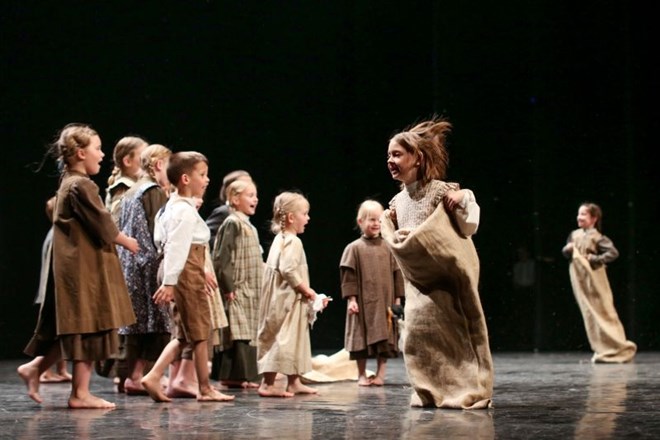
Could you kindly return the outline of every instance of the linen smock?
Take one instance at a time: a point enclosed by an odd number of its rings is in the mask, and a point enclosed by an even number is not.
[[[294,292],[294,287],[304,283],[309,285],[309,277],[307,261],[302,242],[296,235],[287,233],[278,233],[271,246],[264,271],[258,335],[258,373],[277,372],[287,375],[300,375],[312,369],[308,315],[309,301],[300,293]]]

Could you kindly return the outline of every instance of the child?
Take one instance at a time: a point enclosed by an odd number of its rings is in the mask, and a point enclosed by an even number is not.
[[[219,193],[219,197],[220,205],[214,208],[211,213],[206,219],[206,223],[210,230],[211,238],[209,244],[211,248],[213,248],[217,232],[224,221],[230,215],[230,207],[226,197],[226,191],[230,184],[239,179],[246,180],[252,180],[251,176],[247,171],[241,170],[235,170],[225,175]]]
[[[109,358],[118,352],[117,327],[134,323],[135,319],[114,244],[122,245],[134,253],[139,250],[137,241],[118,231],[101,200],[98,186],[88,177],[98,173],[104,155],[101,149],[101,141],[96,131],[84,124],[69,124],[60,131],[58,139],[51,145],[51,150],[64,167],[53,216],[53,276],[56,295],[45,295],[34,336],[24,351],[31,356],[43,356],[18,367],[18,373],[27,385],[29,396],[38,403],[43,402],[39,392],[39,376],[61,357],[73,361],[72,390],[68,402],[69,408],[115,408],[114,404],[91,394],[89,387],[94,361]]]
[[[167,304],[173,300],[178,310],[183,335],[171,340],[160,355],[150,372],[143,377],[141,383],[155,402],[170,402],[171,400],[161,389],[161,379],[169,365],[181,354],[183,348],[188,344],[192,346],[193,356],[198,383],[197,400],[202,401],[226,401],[233,400],[235,396],[229,396],[221,393],[212,387],[209,382],[208,349],[207,341],[211,331],[210,316],[205,270],[205,246],[209,239],[209,230],[197,211],[195,197],[202,198],[209,182],[208,174],[208,160],[200,152],[178,152],[171,156],[167,171],[167,177],[171,184],[176,186],[177,192],[171,196],[162,213],[155,233],[156,245],[162,245],[164,252],[162,284],[154,294],[152,299],[158,304]]]
[[[570,260],[569,271],[572,288],[583,317],[584,323],[591,348],[594,352],[592,363],[623,363],[632,361],[637,349],[636,344],[626,339],[625,332],[614,306],[613,297],[606,271],[606,265],[614,261],[620,255],[610,239],[602,234],[601,224],[602,220],[602,209],[594,203],[584,202],[579,207],[577,217],[578,229],[572,231],[562,251],[563,255]]]
[[[258,383],[252,382],[258,377],[256,358],[256,340],[258,325],[259,303],[262,282],[263,264],[262,255],[256,228],[249,222],[249,217],[254,215],[258,202],[256,186],[252,180],[238,179],[229,184],[226,193],[226,199],[230,206],[230,214],[219,229],[212,255],[216,274],[218,278],[220,290],[223,295],[229,323],[228,346],[223,346],[223,354],[221,359],[219,377],[222,385],[232,388],[259,388]]]
[[[271,245],[264,272],[261,306],[259,311],[258,350],[258,371],[264,375],[258,392],[261,397],[291,397],[297,394],[316,394],[317,390],[303,384],[299,378],[302,374],[312,369],[311,360],[311,348],[309,330],[309,309],[316,298],[317,294],[310,286],[307,262],[302,242],[296,235],[303,233],[309,218],[309,203],[303,195],[293,192],[283,192],[276,197],[273,206],[273,217],[271,229],[276,236]],[[275,380],[278,372],[286,375],[288,380],[286,390],[280,390],[275,387]],[[329,302],[326,298],[321,306],[326,307]]]
[[[160,259],[160,254],[154,243],[154,220],[157,212],[168,201],[165,189],[169,184],[166,173],[167,165],[172,152],[166,146],[155,144],[147,147],[141,154],[141,177],[123,196],[119,225],[121,231],[137,239],[141,249],[141,253],[134,255],[122,249],[117,250],[128,287],[137,322],[133,325],[120,328],[118,333],[124,336],[125,359],[127,370],[127,377],[124,382],[123,389],[127,394],[147,394],[140,382],[147,364],[156,360],[170,339],[170,325],[167,305],[156,305],[150,298],[158,287],[157,276]]]
[[[46,214],[51,224],[51,226],[44,240],[42,247],[42,252],[40,280],[37,296],[35,300],[35,304],[42,304],[48,290],[48,295],[53,295],[53,283],[51,270],[52,242],[53,233],[52,220],[55,201],[56,197],[54,196],[46,201]],[[72,377],[67,370],[67,364],[66,360],[61,359],[55,363],[54,369],[49,369],[43,372],[40,377],[40,383],[51,383],[70,382]]]
[[[140,137],[134,136],[126,136],[118,141],[113,151],[113,155],[114,167],[111,175],[108,179],[108,186],[106,189],[106,196],[105,203],[107,208],[111,213],[116,224],[119,220],[121,203],[122,196],[133,186],[139,175],[141,170],[141,152],[149,145],[146,141]]]
[[[404,361],[413,390],[411,405],[447,408],[481,409],[490,407],[493,389],[493,368],[485,319],[478,294],[479,274],[479,259],[470,236],[477,231],[479,219],[479,209],[472,191],[459,188],[459,184],[444,182],[448,158],[445,142],[452,125],[442,118],[433,118],[397,134],[390,140],[387,157],[387,166],[393,178],[401,182],[401,191],[391,201],[388,209],[382,216],[382,235],[389,245],[402,271],[405,283],[405,328],[402,335],[402,348]]]
[[[345,333],[345,348],[350,354],[350,359],[357,361],[359,386],[384,386],[387,359],[398,357],[398,334],[397,323],[392,311],[393,304],[399,306],[404,293],[401,273],[389,249],[382,239],[380,233],[380,218],[383,212],[383,207],[378,201],[366,200],[358,208],[357,223],[362,233],[361,237],[346,246],[341,259],[340,268],[342,296],[348,300]],[[370,379],[366,375],[367,358],[377,357],[377,369],[376,376]]]

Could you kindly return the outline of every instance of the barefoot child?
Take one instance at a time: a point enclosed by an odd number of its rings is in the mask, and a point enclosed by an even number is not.
[[[173,300],[178,310],[183,335],[171,340],[165,348],[149,373],[144,376],[141,383],[155,402],[170,402],[171,400],[162,390],[161,379],[169,365],[181,354],[182,350],[187,344],[192,347],[194,364],[198,382],[197,400],[202,401],[231,401],[235,397],[222,394],[210,385],[208,362],[209,358],[207,341],[211,331],[211,317],[207,292],[205,269],[205,246],[209,240],[209,229],[197,211],[195,197],[202,198],[209,182],[208,173],[208,160],[201,153],[189,151],[176,153],[171,156],[167,171],[168,181],[177,188],[177,193],[171,196],[161,215],[155,233],[156,244],[162,246],[164,252],[162,284],[154,294],[152,299],[158,304],[168,304]]]
[[[89,387],[94,361],[110,358],[118,352],[117,328],[136,322],[114,244],[123,246],[136,253],[139,249],[137,241],[119,232],[99,195],[99,187],[88,177],[98,173],[104,155],[101,149],[101,141],[96,131],[84,124],[68,124],[60,133],[50,150],[64,166],[53,216],[53,273],[56,295],[45,295],[35,333],[25,351],[31,356],[42,356],[18,367],[18,373],[27,385],[29,396],[38,403],[43,402],[39,392],[39,376],[61,357],[73,361],[72,388],[68,403],[69,408],[115,408],[114,404],[91,394]]]
[[[230,388],[258,388],[258,379],[256,346],[263,267],[262,253],[256,229],[249,221],[249,217],[254,215],[258,202],[256,186],[252,180],[237,179],[227,187],[226,198],[230,206],[230,214],[219,229],[213,252],[213,261],[221,292],[224,298],[229,324],[228,336],[220,363],[219,376],[221,384]]]
[[[309,203],[303,195],[293,192],[283,192],[276,197],[273,206],[273,217],[271,229],[276,236],[271,245],[264,272],[264,279],[259,317],[258,344],[258,371],[264,375],[258,392],[261,397],[291,397],[297,394],[316,394],[317,390],[303,384],[300,379],[301,375],[312,369],[309,327],[309,309],[316,298],[317,294],[310,286],[307,262],[303,245],[297,234],[303,233],[309,220]],[[275,379],[278,372],[287,376],[287,390],[278,389],[275,385]],[[327,306],[327,298],[323,303],[323,307]]]
[[[396,319],[392,312],[392,305],[399,306],[404,295],[403,280],[400,270],[389,249],[380,235],[380,218],[384,209],[378,201],[368,200],[360,205],[357,217],[357,223],[362,233],[361,237],[347,245],[341,258],[340,267],[342,297],[348,300],[345,333],[345,348],[350,354],[350,359],[357,361],[358,373],[358,386],[382,386],[384,383],[387,359],[398,357],[398,331]],[[367,359],[377,357],[377,370],[375,378],[367,378],[366,373]]]
[[[48,291],[48,295],[53,295],[53,283],[51,270],[52,248],[53,227],[51,226],[44,240],[42,247],[42,252],[40,281],[37,296],[34,303],[41,305]],[[40,383],[53,383],[70,382],[72,377],[67,368],[67,360],[60,359],[54,366],[41,374],[40,379]],[[46,214],[51,225],[56,197],[54,196],[46,201]]]
[[[157,212],[168,201],[165,189],[169,184],[166,174],[167,164],[172,153],[169,148],[158,144],[147,146],[141,155],[141,163],[142,173],[139,179],[124,195],[119,220],[119,228],[126,234],[134,237],[138,240],[141,250],[137,256],[121,249],[118,252],[123,272],[129,288],[129,294],[137,320],[135,324],[120,328],[118,333],[124,337],[125,359],[127,370],[127,376],[124,382],[123,389],[126,394],[147,394],[141,384],[144,371],[148,364],[154,362],[170,340],[170,323],[167,305],[158,306],[152,301],[151,297],[158,287],[157,274],[160,261],[159,252],[154,243],[154,220]]]

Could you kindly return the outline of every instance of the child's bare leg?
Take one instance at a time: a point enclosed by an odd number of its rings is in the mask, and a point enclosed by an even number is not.
[[[124,382],[124,390],[126,394],[133,395],[141,395],[148,394],[146,390],[141,383],[143,377],[143,373],[146,365],[146,359],[128,359],[127,362],[128,376]]]
[[[29,362],[23,364],[17,368],[17,372],[28,388],[28,396],[37,403],[41,403],[43,400],[39,393],[39,381],[40,375],[51,367],[60,357],[58,348],[54,346],[45,356],[38,356]]]
[[[304,385],[301,381],[299,375],[288,375],[288,380],[287,391],[296,394],[317,394],[318,390],[314,388]]]
[[[171,402],[171,400],[163,391],[161,385],[161,380],[166,370],[176,359],[181,351],[181,342],[177,339],[172,339],[166,346],[150,371],[142,378],[141,383],[142,385],[153,400],[157,402]]]
[[[72,387],[71,394],[68,401],[69,408],[76,409],[108,409],[115,408],[115,404],[107,401],[91,394],[89,386],[93,369],[93,361],[73,361]]]
[[[166,392],[166,396],[173,398],[194,398],[197,396],[198,386],[195,369],[194,360],[182,358],[178,363],[178,367],[175,374],[170,379]]]
[[[275,385],[275,381],[277,376],[277,372],[264,372],[262,382],[258,390],[258,394],[262,397],[293,397],[295,393],[284,390],[280,388]]]
[[[72,379],[72,375],[68,372],[67,367],[67,361],[62,359],[60,359],[56,364],[56,368],[57,374],[61,377],[63,382],[70,382]]]
[[[235,396],[227,395],[222,393],[210,385],[208,363],[208,346],[207,341],[198,341],[194,343],[194,350],[193,359],[197,376],[199,391],[197,396],[197,400],[202,401],[230,401],[234,400]]]
[[[356,360],[358,371],[358,385],[361,386],[371,386],[371,382],[368,377],[367,379],[366,372],[367,358],[364,359],[360,359]]]
[[[385,382],[385,375],[387,363],[387,358],[379,356],[377,358],[377,371],[376,376],[371,379],[371,384],[375,386],[383,386]]]

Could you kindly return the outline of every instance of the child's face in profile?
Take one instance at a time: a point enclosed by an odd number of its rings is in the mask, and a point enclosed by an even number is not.
[[[127,176],[131,177],[136,178],[140,172],[141,168],[141,159],[140,159],[142,151],[146,148],[146,145],[141,145],[133,150],[132,153],[124,157],[123,162],[124,168],[124,172]]]
[[[81,157],[85,171],[89,175],[95,175],[99,173],[101,166],[101,164],[104,154],[101,148],[101,141],[99,136],[92,136],[89,144],[85,148],[81,149]]]
[[[586,206],[580,206],[578,211],[577,220],[577,226],[583,229],[588,229],[593,227],[597,221],[597,217],[592,216],[589,210]]]
[[[288,217],[289,229],[296,234],[300,234],[304,232],[306,224],[310,221],[309,212],[309,206],[305,204],[301,204],[301,206],[293,212],[289,213],[287,217]]]
[[[369,238],[373,238],[379,236],[381,230],[380,217],[382,214],[382,210],[374,210],[367,212],[366,216],[365,216],[358,221],[361,230],[364,235]]]
[[[193,168],[191,172],[188,175],[189,179],[189,183],[188,185],[191,197],[196,197],[203,198],[205,192],[207,187],[210,180],[208,176],[208,165],[204,162],[198,162]]]
[[[400,181],[405,184],[409,184],[415,182],[417,178],[419,167],[418,161],[416,156],[409,152],[395,141],[391,141],[388,147],[387,160],[387,165],[393,179]]]

